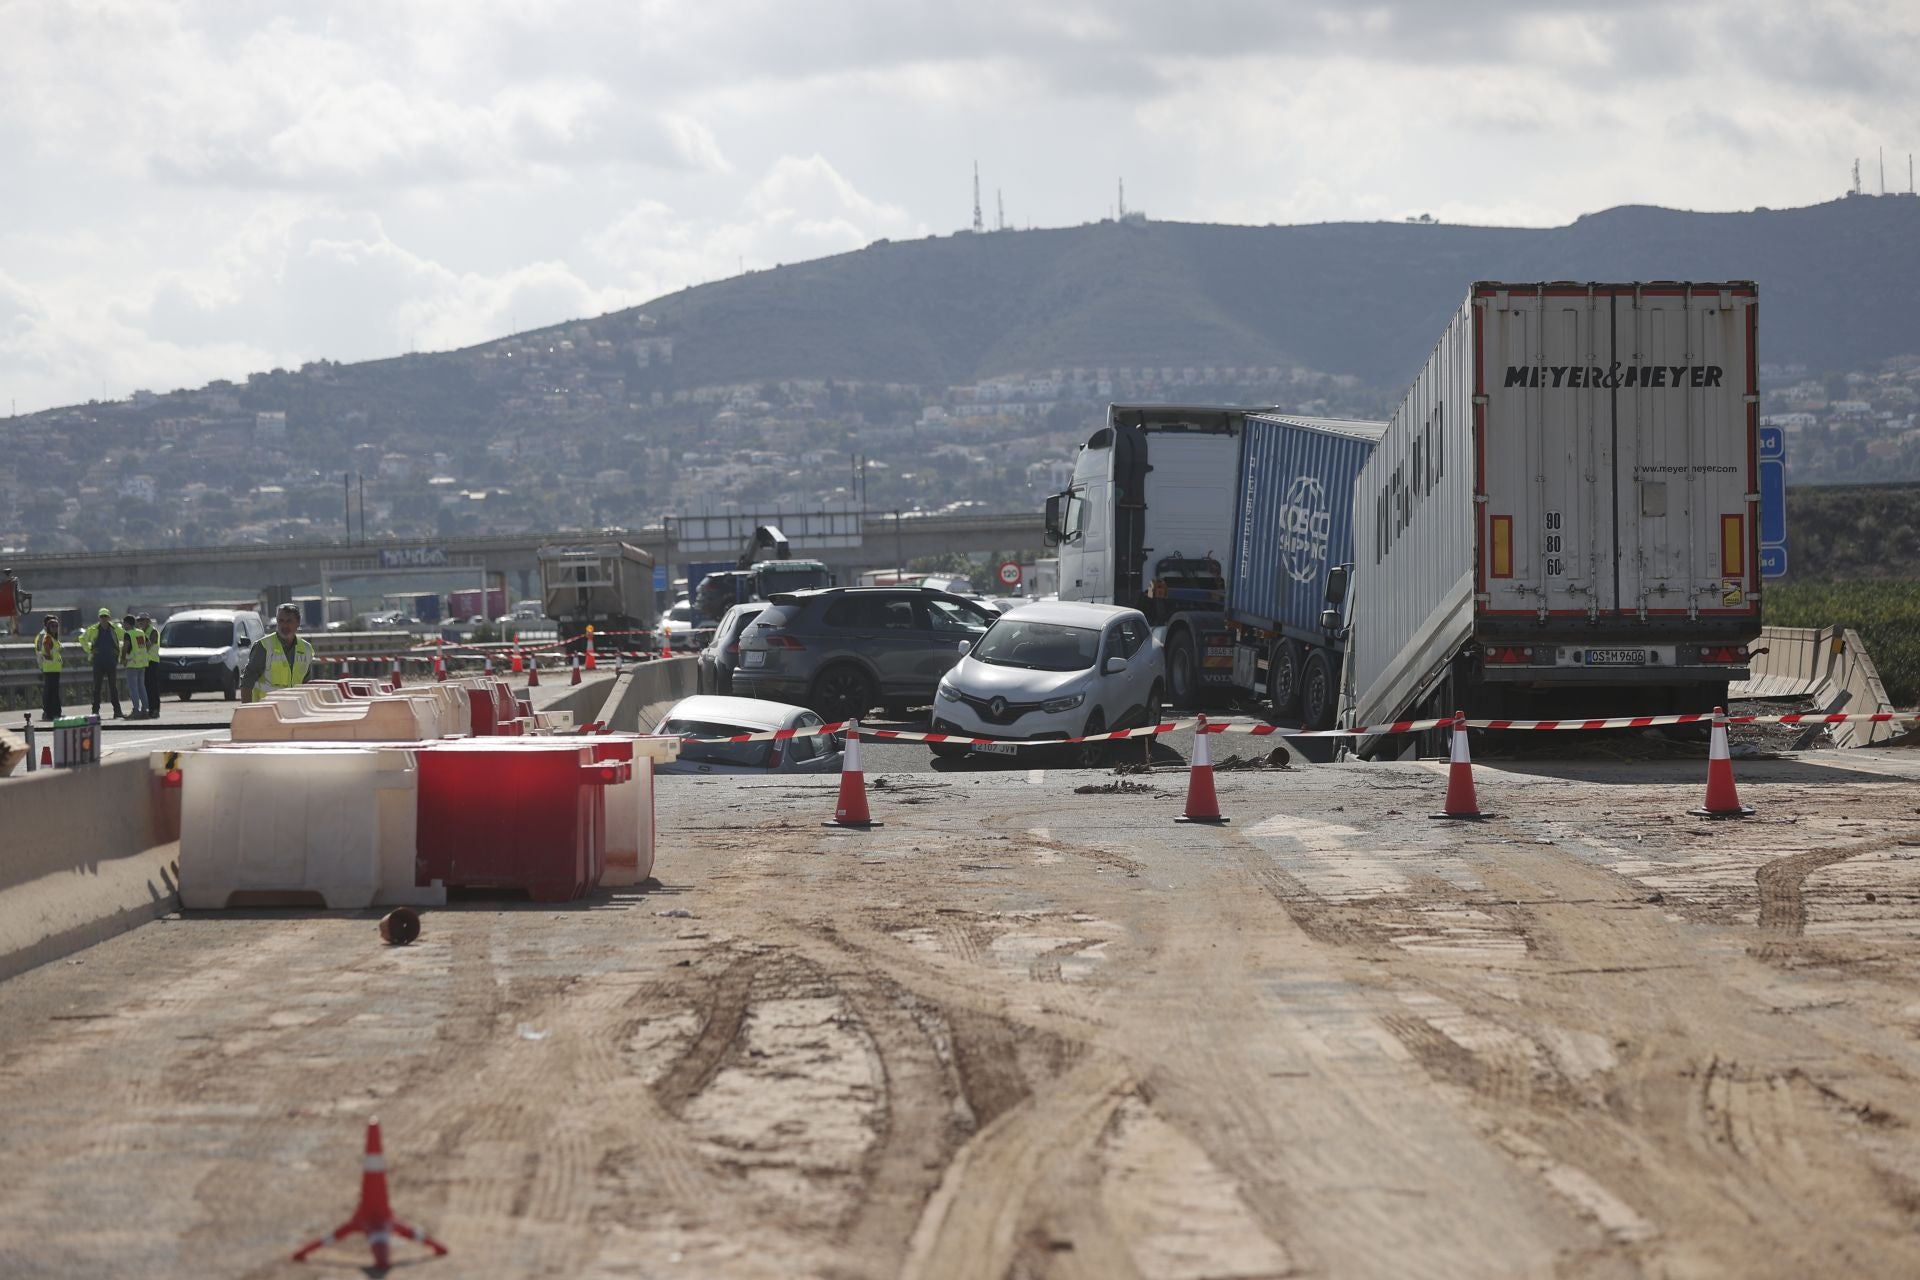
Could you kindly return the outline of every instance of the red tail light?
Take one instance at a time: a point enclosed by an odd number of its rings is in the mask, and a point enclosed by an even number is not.
[[[1531,648],[1513,647],[1509,646],[1492,648],[1486,650],[1485,659],[1488,664],[1525,664],[1532,660],[1533,652]]]
[[[805,646],[795,637],[781,633],[775,633],[763,637],[764,641],[769,648],[793,651],[804,650]]]
[[[733,657],[737,657],[740,651],[740,646],[737,641],[726,645],[723,652],[726,656]]]
[[[1746,662],[1748,657],[1744,648],[1722,647],[1701,650],[1702,663],[1737,664]]]

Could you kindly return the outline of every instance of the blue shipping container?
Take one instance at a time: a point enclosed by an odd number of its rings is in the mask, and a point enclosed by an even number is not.
[[[1387,428],[1387,423],[1249,414],[1241,439],[1234,521],[1234,556],[1225,568],[1228,618],[1261,630],[1287,632],[1304,639],[1320,637],[1328,568],[1351,561],[1353,554],[1352,495],[1358,474]]]

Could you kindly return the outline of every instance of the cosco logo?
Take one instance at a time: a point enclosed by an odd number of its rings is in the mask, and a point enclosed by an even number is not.
[[[1301,475],[1292,482],[1283,500],[1280,516],[1279,552],[1282,566],[1291,580],[1302,583],[1315,582],[1328,556],[1331,528],[1331,516],[1324,486],[1315,476]]]

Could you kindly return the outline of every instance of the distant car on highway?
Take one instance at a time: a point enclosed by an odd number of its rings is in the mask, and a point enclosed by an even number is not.
[[[838,735],[821,734],[787,740],[740,743],[699,743],[682,741],[678,760],[653,766],[658,774],[838,773],[841,764],[842,740]],[[675,704],[654,730],[657,735],[685,738],[714,738],[821,726],[821,717],[805,707],[758,699],[696,694]]]
[[[940,682],[932,717],[932,731],[974,737],[1025,740],[1077,737],[1160,722],[1165,686],[1165,657],[1143,613],[1134,609],[1091,602],[1030,603],[1000,616]],[[1067,752],[1072,764],[1096,768],[1113,754],[1109,744],[1081,744]],[[1012,756],[1020,749],[996,744],[984,747],[932,744],[935,755],[955,759],[971,750]]]
[[[730,607],[714,630],[713,638],[698,654],[697,687],[699,692],[725,695],[732,693],[732,674],[739,661],[741,634],[747,625],[766,608],[765,602],[750,602]]]
[[[959,659],[959,642],[977,640],[994,618],[975,601],[919,587],[835,587],[776,594],[743,634],[739,664],[732,674],[736,694],[804,703],[832,723],[856,717],[881,704],[896,716],[931,702],[940,677]]]

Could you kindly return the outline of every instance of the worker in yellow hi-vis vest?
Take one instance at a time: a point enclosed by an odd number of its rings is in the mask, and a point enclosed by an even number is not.
[[[243,701],[261,700],[268,688],[290,688],[306,682],[314,657],[314,651],[310,643],[298,635],[300,612],[297,606],[290,603],[279,606],[276,629],[255,643],[249,654],[246,667],[241,678],[240,693]]]
[[[42,631],[35,636],[35,653],[42,680],[42,721],[50,722],[62,718],[63,710],[61,687],[64,665],[59,618],[50,612],[45,618]]]

